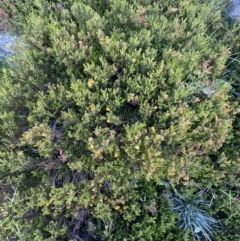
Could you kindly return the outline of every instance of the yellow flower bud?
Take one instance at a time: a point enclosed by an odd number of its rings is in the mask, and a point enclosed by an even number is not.
[[[135,63],[136,61],[136,59],[134,58],[132,58],[132,62]]]
[[[53,201],[51,198],[50,200],[46,202],[46,206],[49,206]]]
[[[33,118],[30,114],[27,118],[28,121],[32,121]]]
[[[94,81],[91,77],[88,81],[88,87],[91,88],[93,86],[94,82]]]
[[[115,210],[119,210],[121,207],[118,205],[116,205],[115,208]]]
[[[6,74],[7,71],[6,68],[3,68],[2,70],[3,74]]]

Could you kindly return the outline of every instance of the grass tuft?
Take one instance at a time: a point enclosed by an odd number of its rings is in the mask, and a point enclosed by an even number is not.
[[[205,240],[211,241],[211,237],[218,228],[218,221],[215,219],[204,210],[202,208],[205,206],[210,206],[210,203],[205,200],[201,197],[204,191],[201,191],[195,195],[187,197],[181,196],[174,188],[175,194],[169,196],[171,203],[171,210],[174,212],[179,214],[178,224],[181,229],[185,230],[190,229],[194,237],[198,240],[205,238]]]

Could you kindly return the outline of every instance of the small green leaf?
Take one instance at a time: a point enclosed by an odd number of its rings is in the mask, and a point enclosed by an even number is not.
[[[24,115],[18,115],[18,117],[22,119],[26,119],[26,116]]]

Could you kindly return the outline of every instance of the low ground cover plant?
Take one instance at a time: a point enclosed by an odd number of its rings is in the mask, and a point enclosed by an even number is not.
[[[222,15],[225,1],[194,0],[190,1],[110,0],[93,1],[85,0],[54,1],[48,0],[21,1],[9,0],[1,3],[9,17],[14,31],[21,34],[21,43],[16,49],[16,54],[11,57],[11,65],[4,69],[0,85],[0,175],[1,191],[0,204],[1,210],[0,237],[4,240],[117,240],[167,240],[188,241],[201,240],[239,240],[239,235],[236,231],[239,227],[239,128],[238,79],[238,41],[239,25],[230,23]],[[188,207],[187,212],[198,212],[198,216],[179,223],[179,219],[189,197],[195,197],[207,187],[209,188],[201,202]],[[201,226],[197,219],[201,214],[204,219]],[[183,197],[176,196],[176,189]],[[200,207],[196,204],[210,204]]]

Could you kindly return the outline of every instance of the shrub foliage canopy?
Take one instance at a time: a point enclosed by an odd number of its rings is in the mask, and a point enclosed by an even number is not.
[[[226,31],[227,24],[221,16],[221,4],[217,1],[194,0],[190,1],[110,0],[81,0],[55,1],[47,0],[21,1],[9,0],[4,3],[5,12],[9,14],[13,28],[21,34],[21,39],[16,48],[17,54],[12,57],[1,78],[0,95],[0,133],[1,137],[0,172],[2,194],[0,199],[2,216],[0,238],[12,240],[193,240],[190,230],[181,231],[175,224],[177,218],[170,210],[167,192],[172,192],[159,184],[165,181],[192,195],[208,185],[210,189],[205,198],[214,204],[209,212],[217,218],[224,219],[227,236],[222,232],[216,234],[216,240],[227,238],[238,240],[239,236],[228,231],[239,227],[237,206],[239,179],[239,139],[237,129],[238,102],[232,96],[231,75],[223,76],[228,58],[233,48],[229,45],[235,41],[230,31]],[[239,31],[236,25],[231,31]],[[233,204],[229,207],[229,197]]]

